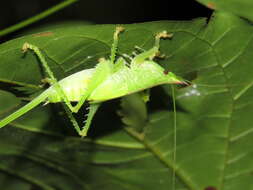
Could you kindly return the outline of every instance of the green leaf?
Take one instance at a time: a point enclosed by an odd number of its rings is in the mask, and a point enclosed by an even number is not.
[[[230,1],[224,0],[195,0],[203,4],[209,8],[211,9],[225,11],[230,12],[238,16],[243,17],[252,21],[253,21],[253,11],[252,13],[253,5],[253,1],[249,0],[228,0]]]
[[[119,53],[131,54],[136,45],[144,49],[150,49],[154,42],[154,34],[164,30],[173,33],[173,39],[161,41],[161,52],[167,55],[166,59],[158,61],[165,68],[188,80],[192,80],[192,85],[178,88],[176,92],[177,114],[177,130],[175,135],[173,126],[173,109],[170,105],[169,86],[163,85],[164,94],[154,95],[151,90],[151,103],[166,100],[166,104],[155,108],[148,104],[148,115],[143,114],[138,123],[132,113],[144,113],[145,109],[142,104],[132,111],[133,106],[125,106],[124,118],[128,118],[128,125],[135,124],[137,128],[125,126],[116,114],[118,106],[117,101],[112,101],[103,105],[95,117],[89,138],[82,139],[76,135],[70,123],[58,105],[41,106],[26,114],[6,127],[0,130],[0,187],[5,190],[14,189],[59,189],[63,190],[76,189],[134,190],[147,189],[172,189],[174,172],[176,174],[176,190],[225,190],[252,189],[252,173],[253,169],[252,148],[253,138],[252,127],[253,93],[252,82],[253,70],[251,62],[253,58],[252,50],[253,46],[252,40],[253,28],[248,22],[232,15],[220,12],[215,14],[207,24],[203,18],[185,22],[178,22],[163,21],[125,25],[126,31],[120,35],[119,48]],[[74,28],[60,28],[42,33],[25,36],[0,45],[0,78],[2,90],[0,94],[0,116],[4,117],[21,105],[20,98],[15,98],[21,94],[12,89],[22,85],[22,96],[35,91],[41,91],[40,85],[44,75],[35,56],[30,52],[24,57],[20,50],[24,42],[29,42],[39,46],[46,56],[54,72],[59,79],[79,70],[93,67],[99,57],[108,57],[115,25],[81,25]],[[145,121],[145,129],[141,132],[137,131],[138,127],[140,121]],[[176,162],[174,158],[174,138],[176,134],[177,139]]]

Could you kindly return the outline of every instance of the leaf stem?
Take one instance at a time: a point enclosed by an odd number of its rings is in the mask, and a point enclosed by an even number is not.
[[[46,17],[68,6],[72,4],[73,3],[77,2],[79,0],[65,0],[65,1],[54,6],[34,16],[9,27],[0,31],[0,36],[4,36],[4,35],[8,34],[25,27],[29,25]]]

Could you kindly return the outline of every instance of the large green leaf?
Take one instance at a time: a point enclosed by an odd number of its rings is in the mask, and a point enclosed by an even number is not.
[[[228,0],[230,1],[224,0],[195,0],[207,6],[208,8],[216,10],[220,10],[230,12],[238,16],[240,16],[250,20],[253,21],[253,11],[252,13],[253,5],[253,1],[251,0]]]
[[[176,92],[177,112],[177,138],[176,163],[174,159],[174,144],[173,111],[170,102],[170,87],[156,88],[151,91],[151,101],[148,105],[148,116],[144,105],[134,98],[125,99],[120,105],[117,100],[104,104],[96,116],[90,134],[90,138],[81,139],[74,133],[70,123],[58,105],[38,107],[0,130],[0,187],[5,190],[14,189],[67,189],[109,189],[135,190],[146,189],[173,189],[173,174],[176,174],[176,190],[224,190],[253,189],[252,180],[253,163],[252,155],[252,112],[253,108],[252,99],[253,92],[252,85],[253,67],[251,63],[253,45],[252,41],[253,29],[250,24],[229,14],[218,13],[206,24],[204,19],[199,19],[187,22],[174,22],[164,21],[125,25],[126,31],[120,36],[119,47],[119,53],[131,53],[136,45],[146,49],[152,47],[155,33],[165,30],[174,34],[173,40],[163,40],[161,44],[161,51],[167,55],[166,59],[159,62],[166,68],[187,79],[193,81],[192,85],[178,88]],[[29,53],[24,57],[20,50],[23,43],[27,41],[41,47],[58,78],[66,76],[81,69],[93,67],[99,57],[108,56],[112,40],[112,36],[115,26],[107,25],[81,26],[61,28],[27,36],[10,41],[0,46],[0,78],[2,90],[0,94],[0,113],[2,118],[17,109],[23,103],[15,95],[24,96],[28,93],[34,96],[42,89],[38,86],[43,76],[38,62],[33,54]],[[130,126],[125,127],[116,114],[119,105],[123,106],[120,113],[124,115],[124,123]],[[133,113],[140,116],[139,122]],[[139,102],[139,106],[135,109],[135,102]]]

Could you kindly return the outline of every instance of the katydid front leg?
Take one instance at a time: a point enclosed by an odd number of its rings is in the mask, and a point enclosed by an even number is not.
[[[147,51],[145,51],[142,53],[134,57],[133,61],[132,59],[132,64],[140,64],[142,63],[147,59],[153,60],[154,57],[158,55],[160,46],[160,39],[163,38],[170,38],[174,35],[173,34],[169,34],[165,31],[158,33],[155,37],[155,43],[154,47]]]

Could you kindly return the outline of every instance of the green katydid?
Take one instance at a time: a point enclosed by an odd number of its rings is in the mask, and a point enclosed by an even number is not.
[[[55,78],[46,61],[38,47],[28,43],[24,44],[22,49],[24,53],[28,50],[32,50],[36,54],[48,75],[51,86],[37,97],[27,104],[15,112],[0,121],[0,128],[5,126],[17,118],[21,116],[42,102],[54,103],[63,102],[63,106],[75,129],[80,136],[86,136],[93,117],[101,103],[108,100],[124,96],[163,84],[180,84],[185,82],[182,79],[171,72],[165,71],[163,67],[156,63],[153,59],[159,52],[160,38],[168,38],[172,36],[165,31],[156,34],[154,47],[137,55],[131,59],[130,65],[128,64],[123,57],[116,58],[116,53],[119,34],[125,29],[122,27],[116,27],[113,38],[110,59],[101,58],[95,68],[83,70],[73,74],[59,81]],[[90,103],[88,116],[85,124],[83,128],[80,128],[72,113],[77,113],[86,100]],[[71,102],[78,102],[74,107]]]

